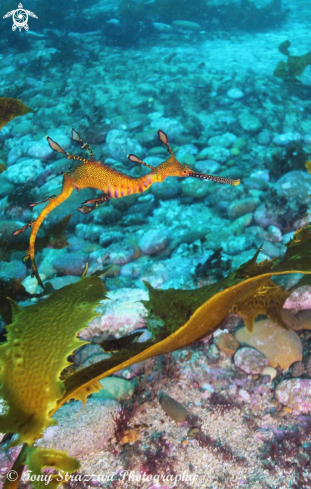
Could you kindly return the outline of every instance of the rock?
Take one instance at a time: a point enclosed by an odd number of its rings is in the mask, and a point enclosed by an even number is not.
[[[158,117],[154,117],[150,113],[149,116],[152,120],[149,126],[157,131],[159,128],[166,133],[170,142],[174,142],[178,136],[179,136],[184,132],[184,128],[182,124],[177,120],[172,118]]]
[[[34,130],[34,125],[32,121],[26,120],[18,124],[14,127],[12,131],[12,135],[21,137],[30,134],[32,134],[33,128]]]
[[[239,116],[239,121],[241,126],[245,131],[250,132],[257,132],[261,129],[262,125],[259,119],[255,116],[247,112],[246,112]]]
[[[263,203],[257,207],[254,213],[254,219],[257,224],[264,228],[268,227],[270,225],[277,226],[275,227],[280,227],[280,224],[278,222],[278,216],[276,216],[275,209],[274,207],[267,207],[265,203]]]
[[[198,172],[210,174],[214,174],[215,173],[219,170],[220,166],[220,165],[217,161],[213,160],[201,160],[196,162],[194,166],[194,169]]]
[[[234,364],[243,371],[248,374],[260,374],[264,368],[268,366],[268,360],[263,353],[253,348],[247,347],[243,347],[238,349],[234,356]]]
[[[311,379],[288,379],[290,380],[285,380],[279,383],[276,389],[275,395],[279,402],[294,409],[295,411],[303,413],[307,413],[311,411]]]
[[[250,225],[253,219],[253,214],[251,213],[247,213],[236,219],[231,223],[229,227],[230,231],[238,236],[238,235],[242,234],[245,228]]]
[[[209,192],[210,191],[206,181],[195,178],[189,178],[182,180],[181,185],[182,194],[196,198],[204,198]]]
[[[134,257],[137,251],[134,245],[124,241],[123,242],[113,243],[105,249],[98,250],[93,252],[89,255],[90,260],[90,264],[95,262],[102,267],[97,269],[103,269],[103,265],[115,264],[118,265],[123,265],[130,262]]]
[[[307,373],[308,377],[311,377],[311,355],[309,355],[311,354],[307,355],[304,361],[305,361],[306,375]]]
[[[9,166],[5,173],[6,179],[15,184],[24,184],[28,182],[34,182],[38,176],[44,169],[43,165],[39,159],[24,159],[19,163],[18,161],[15,165]]]
[[[106,338],[110,333],[117,337],[125,336],[134,330],[143,327],[145,323],[146,310],[141,301],[148,300],[148,292],[142,289],[120,288],[116,290],[110,290],[108,294],[109,299],[102,302],[96,309],[99,314],[78,336],[88,341],[92,337],[104,334]]]
[[[22,280],[26,277],[27,273],[27,271],[26,267],[22,264],[20,260],[18,260],[12,259],[10,262],[0,261],[0,280],[7,281],[14,279],[14,280],[18,279]]]
[[[122,217],[122,213],[120,211],[116,209],[112,206],[100,206],[94,210],[92,214],[95,222],[101,224],[109,224],[114,223],[114,224]]]
[[[277,245],[272,243],[269,241],[265,241],[263,244],[261,251],[266,255],[271,258],[275,258],[279,256],[282,252],[282,249],[278,246]]]
[[[257,141],[259,145],[265,146],[269,145],[269,144],[271,140],[270,132],[268,130],[264,130],[260,132],[257,137]]]
[[[304,375],[306,371],[304,363],[301,361],[299,361],[292,364],[292,376],[295,377],[300,377]]]
[[[308,204],[310,200],[311,186],[311,174],[307,173],[302,170],[294,170],[283,175],[274,185],[274,189],[277,193],[279,197],[285,197],[292,205],[296,204],[299,205],[303,203]]]
[[[30,157],[37,158],[44,161],[47,160],[52,157],[53,153],[53,151],[50,147],[45,138],[44,138],[39,141],[37,141],[31,144],[30,148],[28,150],[28,154]],[[57,143],[61,145],[61,142]]]
[[[272,381],[276,376],[277,375],[277,371],[274,367],[268,366],[264,368],[261,373],[262,376],[270,376],[270,380]]]
[[[158,183],[154,184],[151,188],[151,193],[156,197],[159,199],[164,200],[170,199],[176,197],[180,192],[180,183],[176,178],[172,177],[168,177],[167,179],[160,183]]]
[[[299,331],[303,329],[303,324],[296,316],[286,309],[283,309],[281,312],[281,316],[286,325],[294,330]]]
[[[303,141],[303,137],[300,133],[292,132],[287,132],[289,133],[280,134],[276,136],[272,139],[274,144],[282,146],[286,146],[294,142],[296,143],[300,143]]]
[[[219,349],[227,355],[229,356],[233,356],[236,351],[239,347],[239,343],[234,337],[234,336],[229,333],[221,333],[215,337],[214,342]]]
[[[225,148],[218,146],[212,146],[205,148],[197,155],[197,159],[200,160],[210,159],[211,160],[215,160],[218,162],[224,163],[225,162],[230,158],[231,154],[229,150]]]
[[[75,229],[75,233],[77,237],[80,237],[88,241],[98,241],[100,236],[105,232],[106,232],[106,228],[103,226],[91,224],[78,223]]]
[[[186,20],[176,20],[172,22],[173,26],[183,29],[192,31],[196,31],[201,30],[201,25],[195,22],[190,21]]]
[[[55,290],[57,290],[74,283],[80,280],[81,276],[77,275],[63,275],[65,276],[55,277],[47,280],[52,284],[52,285]]]
[[[241,343],[245,343],[255,348],[264,354],[268,358],[270,366],[275,367],[279,366],[283,369],[288,369],[292,363],[302,360],[302,345],[299,337],[293,330],[286,330],[269,319],[268,319],[255,322],[253,332],[251,333],[244,327],[239,330],[235,333],[235,338]]]
[[[143,235],[139,242],[139,246],[143,252],[147,255],[151,255],[159,252],[163,250],[168,245],[169,241],[169,235],[167,231],[163,229],[150,229]]]
[[[240,137],[236,139],[233,145],[233,147],[240,150],[244,148],[246,146],[246,142],[244,138]]]
[[[305,285],[295,289],[287,299],[284,305],[284,308],[296,311],[305,310],[311,310],[311,285]],[[301,320],[300,318],[300,314],[297,314],[298,319]],[[309,329],[308,327],[303,329]]]
[[[159,401],[162,408],[166,414],[176,422],[180,422],[181,423],[185,421],[187,417],[187,412],[184,406],[174,399],[168,395],[162,392],[160,392],[159,397]]]
[[[208,140],[208,144],[211,146],[218,146],[224,148],[228,148],[232,146],[237,139],[237,136],[229,132],[225,133],[225,134],[213,137]]]
[[[298,312],[296,318],[300,321],[302,329],[309,330],[311,330],[311,311],[310,309],[306,309]]]
[[[76,252],[70,253],[65,251],[53,261],[53,266],[57,272],[66,275],[72,275],[81,276],[85,270],[88,259],[87,255],[80,253]]]
[[[103,388],[96,393],[92,393],[92,397],[103,399],[115,399],[119,401],[131,398],[133,394],[134,390],[133,384],[129,381],[120,377],[107,377],[99,381]]]
[[[109,359],[110,355],[106,353],[104,353],[102,348],[98,344],[94,344],[90,343],[90,344],[83,345],[83,346],[77,349],[74,355],[74,363],[76,366],[80,366],[84,364],[88,361],[88,359],[95,355],[104,354]]]
[[[229,255],[233,255],[239,253],[252,247],[254,243],[254,239],[253,237],[249,235],[243,234],[244,235],[234,236],[231,235],[229,240],[223,241],[221,242],[221,246],[224,252],[224,253],[228,253]],[[207,236],[206,235],[207,242],[209,242],[207,238]]]
[[[185,144],[178,147],[178,151],[176,153],[176,158],[180,161],[181,161],[180,158],[184,158],[188,155],[192,155],[194,156],[198,154],[198,147],[191,143],[187,143],[189,144]],[[161,158],[161,161],[163,161],[163,158]]]
[[[141,158],[144,156],[144,151],[138,140],[134,138],[131,134],[125,131],[116,129],[113,129],[108,132],[107,136],[106,141],[110,155],[117,160],[122,161],[126,161],[128,154],[134,154]]]
[[[259,200],[255,197],[246,197],[244,198],[239,199],[241,200],[236,200],[232,202],[228,209],[228,214],[231,219],[235,219],[246,214],[251,213],[256,209],[259,204]]]
[[[227,91],[227,93],[228,97],[234,100],[238,100],[244,97],[244,92],[241,90],[237,88],[231,88],[231,89]]]

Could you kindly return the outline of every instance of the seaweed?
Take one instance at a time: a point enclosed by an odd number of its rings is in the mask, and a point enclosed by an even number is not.
[[[213,253],[204,263],[200,263],[196,266],[195,271],[195,278],[203,278],[210,277],[214,279],[219,280],[224,277],[224,273],[230,269],[231,264],[231,260],[222,260],[222,248],[220,248],[213,252]]]
[[[94,308],[100,300],[105,299],[105,287],[99,277],[84,277],[78,282],[52,293],[47,299],[23,309],[11,299],[13,320],[8,329],[7,342],[0,346],[1,378],[1,394],[8,407],[7,412],[0,417],[0,430],[17,433],[18,437],[12,444],[24,443],[23,450],[14,464],[19,475],[24,465],[34,466],[40,474],[42,465],[59,467],[58,463],[75,471],[79,463],[61,452],[39,450],[31,446],[38,437],[42,436],[43,430],[54,423],[51,417],[59,407],[72,398],[86,402],[87,396],[101,388],[99,380],[135,363],[179,349],[193,343],[216,330],[236,304],[241,308],[265,306],[265,312],[270,314],[271,304],[277,311],[285,297],[278,287],[271,282],[271,276],[289,273],[311,273],[310,245],[311,241],[311,224],[297,231],[288,245],[284,257],[256,264],[257,252],[252,259],[217,284],[193,290],[155,290],[149,284],[150,300],[145,302],[150,315],[163,321],[163,327],[158,336],[144,343],[131,343],[110,358],[73,373],[64,380],[60,380],[61,373],[69,364],[66,358],[84,342],[76,340],[76,335],[95,315]],[[139,395],[123,413],[115,432],[118,439],[136,409],[151,395],[146,388],[147,376],[140,387]],[[229,447],[200,432],[198,440],[202,446],[214,446],[218,455],[224,460],[232,460],[238,463],[244,463],[243,459],[235,456]],[[149,456],[152,470],[153,450]],[[271,298],[266,291],[273,288]],[[37,483],[37,489],[43,487],[43,483]],[[246,325],[251,328],[250,320]],[[166,443],[160,440],[159,445]]]
[[[289,52],[289,48],[291,44],[289,40],[288,40],[281,43],[278,48],[281,53],[287,57],[287,62],[280,61],[274,71],[274,76],[280,78],[284,81],[288,82],[290,86],[294,86],[302,83],[296,78],[301,75],[302,75],[306,67],[311,64],[311,51],[303,55],[297,56],[292,56]]]
[[[16,117],[21,116],[35,111],[23,104],[22,100],[17,99],[0,97],[0,130],[9,122]]]
[[[311,456],[311,446],[310,442],[311,426],[311,421],[309,417],[303,427],[286,430],[277,435],[271,440],[264,443],[261,450],[262,464],[265,469],[274,472],[280,467],[287,472],[292,469],[295,480],[292,487],[296,489],[306,488],[310,487],[310,482],[308,476],[308,468],[310,464]]]
[[[284,149],[272,155],[272,161],[270,167],[270,174],[273,179],[278,180],[282,176],[287,173],[294,170],[305,170],[305,163],[308,159],[309,155],[303,148],[301,143],[292,142]]]
[[[166,475],[170,474],[175,475],[174,463],[175,463],[177,459],[176,456],[170,454],[171,449],[168,441],[165,437],[163,432],[158,434],[157,432],[152,435],[150,442],[148,446],[144,451],[144,456],[145,460],[143,464],[143,470],[146,474],[151,475],[156,475],[162,473]]]

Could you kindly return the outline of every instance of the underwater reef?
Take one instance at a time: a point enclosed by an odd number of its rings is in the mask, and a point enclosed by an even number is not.
[[[0,335],[1,426],[0,479],[6,489],[17,486],[6,477],[11,469],[17,472],[20,489],[58,487],[57,473],[68,473],[64,487],[77,489],[91,487],[142,489],[205,487],[302,488],[309,486],[311,386],[310,335],[310,210],[311,176],[306,170],[311,149],[310,101],[304,92],[284,92],[284,84],[276,83],[273,74],[279,56],[276,48],[289,33],[302,52],[307,52],[308,28],[297,21],[295,5],[286,16],[279,1],[264,7],[250,2],[222,5],[171,3],[171,12],[163,2],[130,4],[130,13],[123,1],[104,9],[107,2],[71,2],[55,16],[36,10],[43,29],[28,33],[22,50],[22,35],[6,54],[7,44],[0,40],[3,96],[20,100],[33,110],[6,121],[0,133],[0,260]],[[145,183],[150,171],[160,175],[161,165],[173,157],[194,176],[170,176],[142,190],[121,196],[123,186],[111,186],[120,198],[103,199],[102,188],[95,185],[78,191],[74,188],[70,196],[48,213],[44,211],[63,190],[63,180],[77,177],[84,160],[110,168],[112,176],[121,175],[124,181]],[[35,241],[36,261],[43,288],[38,284],[27,256],[32,225],[46,213]],[[238,185],[222,185],[218,179],[241,181]],[[307,88],[309,69],[299,75]],[[215,176],[209,182],[194,175]],[[214,12],[211,17],[203,15],[204,8]],[[14,61],[20,76],[11,68]],[[20,228],[26,232],[12,236]]]

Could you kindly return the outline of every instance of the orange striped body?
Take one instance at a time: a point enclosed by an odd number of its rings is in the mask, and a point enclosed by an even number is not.
[[[73,187],[78,189],[87,188],[92,188],[97,189],[108,195],[109,198],[118,198],[137,193],[141,193],[148,189],[157,179],[157,175],[153,171],[147,175],[141,177],[135,178],[117,171],[106,165],[98,162],[88,161],[80,165],[70,174]]]

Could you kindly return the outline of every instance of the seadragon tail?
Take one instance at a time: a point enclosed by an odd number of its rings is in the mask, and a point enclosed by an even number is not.
[[[37,280],[39,285],[44,289],[43,283],[40,277],[35,260],[35,243],[38,232],[41,225],[44,220],[51,211],[67,199],[71,194],[74,189],[72,185],[72,180],[70,174],[64,174],[63,185],[62,191],[59,195],[48,198],[43,201],[44,202],[49,201],[48,205],[41,211],[36,220],[26,225],[22,228],[14,232],[13,235],[17,235],[25,231],[28,227],[32,227],[29,244],[29,250],[25,256],[24,261],[30,259],[33,273],[32,272],[32,276],[35,276]],[[35,204],[30,204],[30,207],[34,207],[37,203]]]

